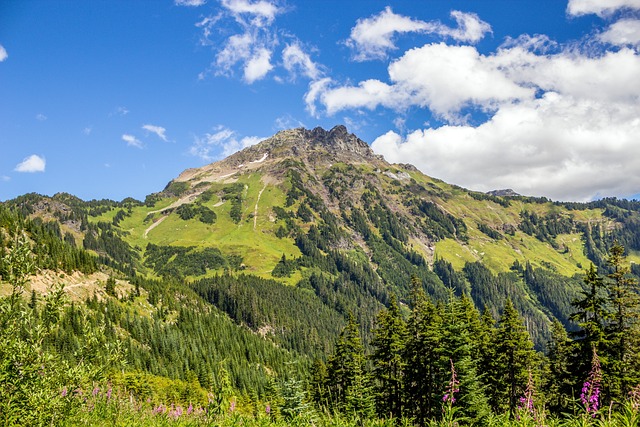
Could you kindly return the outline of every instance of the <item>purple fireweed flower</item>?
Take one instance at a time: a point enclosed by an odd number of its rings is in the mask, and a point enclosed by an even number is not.
[[[110,400],[112,395],[112,389],[110,384],[109,387],[106,393],[107,400]]]
[[[190,403],[187,409],[187,415],[190,415],[193,411],[193,405]]]
[[[234,412],[236,407],[236,402],[234,399],[232,402],[231,400],[230,408],[230,412]]]
[[[97,386],[93,388],[92,395],[93,397],[98,396],[96,395],[100,392],[100,388]]]
[[[585,408],[585,411],[593,417],[595,417],[599,407],[599,403],[600,385],[602,377],[602,372],[599,358],[594,347],[592,359],[591,370],[587,379],[583,384],[581,392],[580,399]]]
[[[64,397],[66,397],[68,393],[68,390],[66,386],[62,389],[61,394],[61,396]]]
[[[533,378],[531,371],[529,371],[528,375],[528,381],[527,386],[525,390],[524,396],[520,397],[519,402],[518,409],[526,411],[533,415],[535,411],[534,406],[534,398],[535,388]]]
[[[452,404],[456,402],[455,393],[459,393],[459,382],[457,378],[457,374],[452,360],[450,358],[451,370],[451,378],[447,387],[446,392],[443,397],[443,402],[448,402]]]
[[[265,408],[265,411],[267,415],[269,415],[271,411],[271,408],[269,404],[267,404]]]

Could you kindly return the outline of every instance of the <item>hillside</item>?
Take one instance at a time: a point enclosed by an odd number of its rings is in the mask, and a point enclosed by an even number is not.
[[[508,296],[524,318],[538,348],[545,348],[552,320],[557,319],[570,328],[570,304],[580,290],[583,271],[592,262],[603,267],[606,250],[615,238],[627,247],[631,261],[639,260],[639,203],[609,199],[587,204],[553,202],[542,198],[472,192],[425,175],[411,165],[391,164],[373,153],[369,146],[340,125],[328,131],[320,128],[287,130],[211,165],[184,171],[161,191],[147,196],[146,201],[83,201],[67,193],[48,197],[31,194],[3,203],[4,208],[28,217],[70,251],[69,259],[90,256],[86,273],[107,269],[130,283],[133,277],[158,282],[184,283],[195,298],[225,313],[234,323],[267,337],[279,347],[316,358],[327,352],[349,312],[355,314],[367,342],[376,315],[394,293],[404,305],[408,303],[411,277],[418,278],[429,296],[442,301],[451,287],[458,294],[469,294],[478,308],[487,308],[497,318]],[[72,272],[80,268],[70,260],[69,265],[43,262],[42,268]],[[316,315],[309,316],[309,306]]]

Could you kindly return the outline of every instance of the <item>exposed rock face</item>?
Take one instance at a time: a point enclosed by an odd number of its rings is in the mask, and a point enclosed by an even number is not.
[[[512,196],[521,196],[520,194],[511,189],[503,189],[499,190],[493,190],[486,193],[493,196],[505,197]]]
[[[383,162],[387,165],[382,156],[376,155],[368,144],[349,132],[345,126],[339,125],[327,131],[319,126],[311,130],[300,128],[280,131],[275,135],[253,146],[244,149],[222,160],[200,168],[184,171],[175,181],[189,181],[193,179],[204,181],[226,176],[235,171],[267,167],[271,164],[289,158],[306,163],[317,165],[324,163],[329,164],[337,162],[358,163],[371,162],[376,163]]]

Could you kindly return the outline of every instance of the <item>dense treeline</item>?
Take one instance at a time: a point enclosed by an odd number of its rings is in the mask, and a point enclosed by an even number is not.
[[[318,405],[347,414],[372,414],[374,409],[379,417],[410,418],[421,426],[450,415],[442,408],[452,408],[455,401],[455,418],[461,422],[471,424],[486,422],[488,417],[506,412],[519,417],[525,415],[538,422],[548,415],[562,416],[580,409],[595,417],[599,409],[609,407],[619,410],[628,397],[640,390],[640,296],[637,282],[630,274],[624,258],[624,249],[618,244],[612,246],[607,258],[610,273],[600,277],[593,264],[585,275],[582,291],[571,303],[573,311],[570,317],[578,325],[569,335],[559,322],[555,322],[547,356],[536,352],[523,320],[508,297],[497,319],[487,308],[480,314],[468,294],[456,297],[452,288],[446,301],[435,304],[427,297],[417,278],[413,278],[413,290],[409,316],[405,316],[397,301],[392,297],[388,307],[378,314],[371,352],[365,355],[356,321],[352,317],[338,339],[335,350],[326,363],[318,362],[314,366],[311,396]]]
[[[192,282],[191,286],[202,298],[225,312],[238,323],[245,325],[258,332],[284,348],[300,354],[321,357],[332,349],[332,341],[344,323],[342,315],[324,304],[312,291],[283,285],[277,281],[262,279],[254,276],[241,274],[236,276],[225,274]]]

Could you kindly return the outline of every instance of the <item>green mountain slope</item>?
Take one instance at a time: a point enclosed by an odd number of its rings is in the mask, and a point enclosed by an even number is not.
[[[437,300],[446,298],[448,288],[471,295],[476,305],[498,315],[507,296],[527,320],[528,328],[540,349],[545,346],[554,317],[569,326],[570,303],[582,286],[580,276],[591,261],[601,266],[604,252],[615,238],[627,247],[632,262],[640,260],[639,203],[609,199],[587,204],[552,202],[546,199],[476,193],[426,176],[410,165],[389,164],[341,125],[331,130],[289,129],[216,163],[183,172],[160,192],[149,195],[144,202],[128,199],[118,202],[104,200],[86,202],[65,194],[47,197],[32,194],[4,203],[6,209],[17,211],[48,228],[63,242],[94,255],[95,268],[112,268],[124,276],[184,284],[195,297],[223,312],[233,321],[289,351],[316,357],[327,351],[349,312],[354,314],[362,326],[366,342],[378,310],[388,303],[392,292],[404,303],[408,302],[411,277],[418,277],[427,293]],[[314,338],[305,344],[301,340],[310,334]]]

